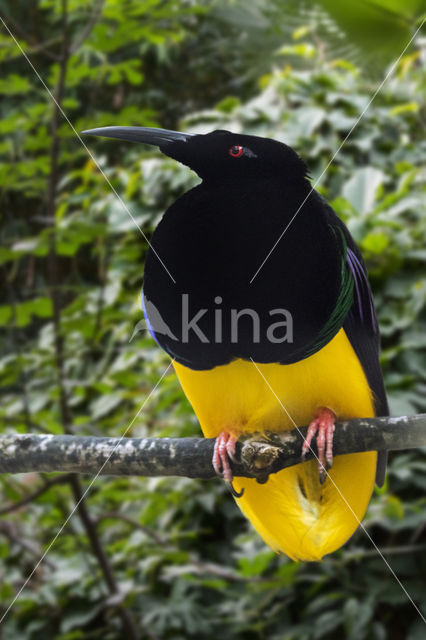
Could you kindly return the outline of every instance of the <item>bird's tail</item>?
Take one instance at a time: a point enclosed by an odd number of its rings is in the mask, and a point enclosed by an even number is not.
[[[294,560],[318,561],[325,555],[332,552],[345,543],[358,527],[366,511],[374,485],[377,457],[376,451],[339,456],[334,459],[333,466],[324,484],[320,485],[317,460],[313,460],[285,469],[271,476],[266,484],[258,484],[255,479],[235,478],[233,487],[238,491],[244,488],[244,495],[236,500],[241,509],[267,544],[276,551],[283,552]]]

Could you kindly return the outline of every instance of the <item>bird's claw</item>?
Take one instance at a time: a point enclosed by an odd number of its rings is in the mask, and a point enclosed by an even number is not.
[[[243,495],[245,491],[243,487],[239,493],[234,487],[232,481],[226,481],[226,485],[228,486],[230,492],[234,498],[241,498]]]
[[[233,475],[229,460],[233,462],[237,462],[235,455],[237,438],[236,438],[228,432],[222,431],[216,439],[215,443],[212,463],[216,473],[218,475],[224,479],[230,491],[235,498],[240,498],[244,492],[244,488],[238,493],[232,485]]]
[[[301,456],[303,460],[310,449],[313,438],[316,436],[318,455],[319,477],[321,485],[324,483],[327,477],[327,471],[332,467],[333,461],[333,436],[335,428],[334,422],[336,417],[333,411],[325,407],[320,407],[317,411],[314,419],[309,426],[307,434],[302,446],[302,452]]]
[[[229,459],[235,462],[236,438],[226,431],[222,431],[216,439],[214,446],[214,450],[212,463],[216,473],[218,475],[228,482],[232,482],[233,476],[231,468],[229,463]]]

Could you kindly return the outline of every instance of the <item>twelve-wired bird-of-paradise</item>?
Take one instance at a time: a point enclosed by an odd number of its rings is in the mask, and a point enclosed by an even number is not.
[[[143,295],[144,308],[153,337],[172,358],[177,375],[207,437],[217,437],[213,465],[226,481],[233,481],[229,461],[235,451],[235,441],[241,433],[280,431],[311,424],[302,450],[307,451],[314,436],[317,440],[319,463],[313,459],[273,474],[265,485],[253,479],[234,478],[236,502],[268,545],[294,559],[317,560],[340,547],[354,532],[365,514],[375,481],[382,484],[386,465],[385,452],[369,452],[340,456],[332,460],[334,421],[389,413],[379,362],[379,331],[363,258],[349,231],[325,200],[311,188],[305,164],[291,147],[274,140],[219,130],[203,135],[140,127],[105,127],[84,133],[160,146],[162,152],[193,169],[203,181],[177,200],[166,212],[153,235],[145,269]],[[277,244],[254,279],[253,275],[273,245]],[[288,224],[284,237],[276,244]]]

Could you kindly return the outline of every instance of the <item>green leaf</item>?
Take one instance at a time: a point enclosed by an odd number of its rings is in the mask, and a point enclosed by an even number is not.
[[[390,236],[382,232],[371,232],[364,237],[362,241],[362,248],[365,250],[378,255],[384,252],[390,243]]]
[[[31,84],[29,80],[26,76],[15,74],[10,74],[5,78],[0,78],[0,94],[11,95],[24,94],[28,92],[31,88]]]
[[[12,307],[10,306],[0,306],[0,325],[2,326],[6,326],[9,322],[10,319],[12,315]]]
[[[364,214],[370,211],[373,207],[376,198],[377,188],[384,182],[385,175],[382,171],[370,166],[353,170],[352,176],[343,187],[342,194],[359,213]]]

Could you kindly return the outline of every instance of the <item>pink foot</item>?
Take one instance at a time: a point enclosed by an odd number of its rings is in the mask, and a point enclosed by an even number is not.
[[[329,409],[325,407],[321,407],[316,410],[315,418],[309,426],[306,438],[303,443],[302,448],[302,460],[311,447],[312,440],[316,436],[317,443],[320,483],[323,484],[327,475],[327,470],[333,465],[333,436],[335,428],[334,422],[336,418],[335,414]]]
[[[229,463],[229,459],[235,462],[235,455],[237,439],[229,433],[223,430],[216,439],[214,447],[214,452],[212,462],[216,473],[228,482],[232,482],[233,476],[231,468]]]

